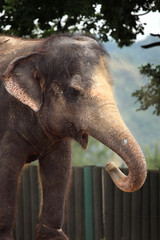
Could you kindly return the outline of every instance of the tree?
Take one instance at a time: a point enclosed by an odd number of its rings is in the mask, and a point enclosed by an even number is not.
[[[132,95],[132,96],[137,98],[137,102],[140,102],[141,105],[139,109],[137,110],[146,110],[150,107],[152,106],[153,108],[153,114],[157,115],[158,117],[160,114],[160,65],[155,65],[148,63],[149,64],[140,67],[140,73],[146,76],[147,76],[148,80],[148,85],[147,83],[144,87],[143,85],[140,90],[135,91]],[[160,46],[160,41],[158,41],[142,46],[142,47],[146,49],[154,47]],[[160,35],[158,34],[150,34],[154,37],[159,37],[160,39]]]
[[[109,37],[111,37],[116,40],[117,44],[121,47],[125,45],[127,46],[131,44],[135,41],[137,34],[142,33],[143,35],[144,26],[140,21],[140,15],[137,13],[141,10],[146,13],[157,10],[159,6],[159,0],[118,0],[75,0],[50,0],[46,1],[42,0],[1,0],[0,10],[1,14],[0,23],[0,33],[5,33],[20,36],[38,37],[36,35],[47,36],[52,33],[59,32],[75,31],[77,30],[98,34],[99,38],[104,41],[108,41]]]
[[[135,91],[132,95],[132,96],[136,97],[138,102],[140,102],[141,105],[139,109],[137,110],[146,110],[150,107],[152,106],[154,107],[153,114],[160,115],[160,65],[154,66],[153,64],[147,63],[149,64],[140,67],[140,73],[147,76],[148,78],[149,83],[144,86],[142,86],[140,90]]]

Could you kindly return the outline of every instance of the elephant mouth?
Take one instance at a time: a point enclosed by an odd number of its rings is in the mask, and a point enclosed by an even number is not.
[[[77,129],[77,128],[73,122],[66,122],[64,126],[64,131],[66,136],[70,137],[75,140],[81,145],[83,149],[86,149],[87,147],[89,135],[86,130],[82,129],[84,130],[80,129],[82,130]]]
[[[86,149],[87,147],[89,137],[87,136],[89,136],[88,133],[83,130],[81,130],[75,140],[81,145],[83,149]]]

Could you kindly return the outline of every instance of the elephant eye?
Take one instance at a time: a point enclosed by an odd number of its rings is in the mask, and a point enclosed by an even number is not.
[[[64,91],[64,95],[67,101],[72,103],[77,102],[78,99],[81,94],[80,90],[72,87],[66,87],[68,88]]]

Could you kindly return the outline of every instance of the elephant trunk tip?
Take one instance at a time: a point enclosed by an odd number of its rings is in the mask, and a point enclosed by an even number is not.
[[[125,176],[116,165],[114,162],[109,162],[108,164],[107,162],[106,168],[105,168],[110,175],[112,179],[116,185],[119,185],[120,182],[125,180],[127,178],[126,174]]]
[[[145,172],[140,180],[140,177],[137,181],[136,177],[134,180],[131,176],[127,176],[121,172],[121,171],[116,165],[114,162],[109,162],[108,164],[107,162],[106,168],[105,168],[110,175],[113,181],[117,186],[120,189],[125,192],[134,192],[138,190],[143,184],[146,177],[146,172]]]

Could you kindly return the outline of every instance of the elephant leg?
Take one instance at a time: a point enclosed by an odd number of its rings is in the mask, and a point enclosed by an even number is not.
[[[0,240],[13,240],[12,233],[15,218],[16,206],[17,189],[20,172],[24,164],[25,159],[25,152],[23,139],[18,135],[15,133],[10,132],[5,134],[1,140],[0,145]]]
[[[64,212],[65,198],[68,186],[71,173],[71,140],[64,140],[57,145],[55,149],[46,156],[39,160],[40,164],[40,175],[42,187],[43,197],[43,204],[41,212],[40,222],[37,236],[36,240],[69,240],[65,234],[63,233],[62,228],[64,217]]]

